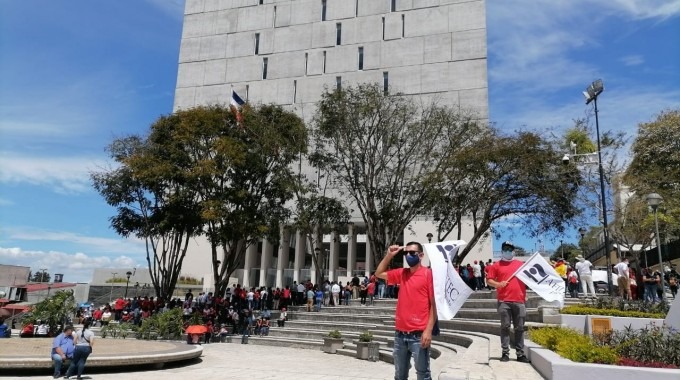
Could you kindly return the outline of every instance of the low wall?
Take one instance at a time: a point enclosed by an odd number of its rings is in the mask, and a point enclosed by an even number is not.
[[[567,327],[588,335],[592,334],[592,319],[610,319],[612,329],[616,331],[622,331],[629,327],[635,329],[641,329],[651,326],[649,325],[659,326],[663,326],[664,319],[646,318],[618,317],[594,315],[578,315],[562,314],[560,317],[560,323],[563,327]]]
[[[553,352],[537,345],[527,339],[526,344],[526,350],[532,365],[542,376],[549,380],[576,379],[602,379],[631,380],[647,379],[662,380],[676,380],[680,379],[680,369],[665,369],[623,366],[583,363],[577,363],[564,358]]]

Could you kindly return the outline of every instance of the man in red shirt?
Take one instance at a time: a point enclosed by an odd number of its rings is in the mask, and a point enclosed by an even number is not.
[[[513,275],[524,263],[514,259],[514,246],[511,242],[507,241],[502,244],[502,253],[501,260],[489,267],[487,283],[491,286],[497,289],[498,310],[501,320],[501,334],[502,356],[500,361],[505,362],[509,361],[510,326],[511,320],[514,328],[515,347],[518,362],[529,363],[529,359],[524,355],[524,327],[526,315],[525,298],[526,300],[526,285]]]
[[[432,332],[436,319],[436,310],[431,269],[421,266],[421,260],[424,254],[422,245],[417,242],[410,242],[404,247],[393,245],[389,247],[387,253],[376,269],[375,276],[383,279],[392,284],[400,284],[395,319],[395,336],[393,354],[395,369],[395,380],[404,380],[408,379],[411,355],[413,357],[418,380],[431,380],[430,363],[430,347],[432,336]],[[403,249],[409,268],[400,268],[387,271],[389,263]]]

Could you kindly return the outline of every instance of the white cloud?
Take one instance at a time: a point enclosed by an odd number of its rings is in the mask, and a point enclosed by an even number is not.
[[[627,66],[634,66],[642,64],[646,61],[643,59],[645,58],[640,55],[628,55],[630,56],[625,56],[621,58],[620,57],[620,61],[624,63]]]
[[[488,6],[489,58],[489,77],[498,92],[503,92],[505,87],[509,87],[516,91],[533,94],[539,91],[543,94],[586,83],[597,77],[600,70],[585,54],[578,54],[590,47],[597,47],[600,43],[597,38],[599,29],[610,19],[614,17],[626,19],[657,19],[661,21],[680,14],[680,3],[676,0],[617,0],[613,1],[585,0],[558,1],[548,0],[516,0],[494,2]]]
[[[14,205],[14,202],[8,199],[2,198],[0,198],[0,206],[10,206]]]
[[[137,266],[137,262],[129,256],[120,256],[112,258],[105,256],[94,256],[79,252],[71,254],[57,251],[42,251],[24,250],[18,247],[0,247],[0,262],[11,265],[29,266],[34,271],[40,268],[47,268],[48,273],[63,273],[68,281],[81,282],[88,282],[92,276],[92,270],[96,268],[119,267],[133,267]]]
[[[123,239],[124,238],[117,239],[87,236],[65,231],[57,231],[43,230],[31,228],[7,228],[0,230],[8,240],[29,241],[44,241],[65,242],[75,244],[90,252],[100,253],[133,255],[136,253],[141,255],[146,253],[144,241],[135,238]]]
[[[0,160],[3,164],[0,168],[0,183],[28,184],[49,187],[59,193],[82,193],[92,189],[89,177],[89,172],[105,166],[105,161],[99,158],[91,157],[37,157],[27,156],[10,152],[0,152]]]
[[[146,0],[154,6],[160,9],[165,13],[172,17],[181,19],[183,17],[185,5],[185,0]]]

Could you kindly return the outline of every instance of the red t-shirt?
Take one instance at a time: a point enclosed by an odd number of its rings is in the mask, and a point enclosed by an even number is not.
[[[375,289],[375,283],[370,281],[367,287],[367,294],[370,295],[374,295]]]
[[[434,299],[433,283],[431,270],[425,267],[421,267],[413,273],[407,268],[394,269],[387,272],[388,282],[394,284],[400,284],[395,319],[395,326],[396,330],[405,332],[425,330],[429,321],[430,306],[431,306],[430,300]]]
[[[501,288],[497,288],[497,298],[499,301],[524,303],[526,298],[526,285],[516,277],[509,278],[523,265],[523,262],[516,260],[508,261],[500,260],[488,268],[487,278],[497,281],[508,281],[507,287]]]

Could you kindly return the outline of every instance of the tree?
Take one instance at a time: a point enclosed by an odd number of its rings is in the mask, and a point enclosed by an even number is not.
[[[37,322],[38,320],[46,322],[49,326],[51,335],[55,335],[59,333],[59,326],[63,327],[67,322],[76,309],[76,305],[72,289],[65,291],[59,291],[54,295],[39,302],[31,306],[30,312],[25,315],[22,320],[24,324]]]
[[[449,155],[468,143],[483,128],[474,121],[473,116],[434,104],[426,105],[417,104],[414,99],[406,96],[386,94],[380,84],[361,84],[356,86],[326,92],[322,95],[314,121],[317,128],[315,134],[315,153],[320,170],[326,171],[330,176],[335,192],[334,197],[351,197],[366,226],[371,252],[376,262],[381,260],[388,245],[400,240],[404,230],[415,216],[425,214],[428,209],[431,189],[424,179],[432,173],[441,171]]]
[[[132,235],[146,241],[146,257],[152,282],[157,296],[166,301],[172,297],[187,249],[190,238],[200,233],[202,222],[195,192],[187,178],[186,166],[174,159],[173,152],[166,149],[166,142],[170,142],[169,135],[165,139],[154,132],[161,132],[166,116],[162,118],[152,126],[152,133],[147,139],[137,136],[133,136],[117,139],[109,146],[109,152],[119,167],[90,174],[95,188],[103,196],[107,203],[117,209],[117,214],[110,218],[112,228],[121,236],[128,237]]]
[[[524,226],[535,236],[547,231],[563,231],[564,227],[579,211],[574,205],[581,173],[573,166],[561,164],[562,155],[551,142],[532,132],[520,132],[515,135],[504,135],[491,127],[470,144],[462,147],[448,157],[442,175],[429,178],[429,183],[439,190],[435,195],[432,214],[438,225],[437,230],[438,240],[444,240],[455,230],[461,235],[461,218],[467,214],[473,227],[473,236],[457,259],[461,262],[476,244],[491,233],[493,224],[509,217],[514,223]]]
[[[575,257],[582,253],[579,247],[573,244],[569,243],[561,243],[556,249],[552,256],[549,258],[554,261],[560,258],[564,258],[568,262],[574,263]]]
[[[663,196],[664,200],[663,207],[659,208],[660,216],[669,221],[668,229],[671,234],[678,235],[680,231],[680,137],[680,109],[672,109],[661,112],[654,121],[647,123],[641,123],[638,127],[638,133],[632,145],[633,158],[625,173],[624,181],[634,191],[642,197],[649,193],[655,192]]]
[[[619,246],[628,250],[633,255],[639,259],[641,254],[645,252],[652,244],[654,237],[654,222],[653,215],[649,212],[646,200],[635,194],[615,208],[615,217],[609,228],[610,235]]]
[[[292,165],[306,150],[307,133],[303,121],[294,114],[274,105],[262,105],[255,107],[248,106],[243,109],[241,127],[236,127],[235,116],[227,109],[219,106],[203,107],[176,113],[177,119],[169,123],[168,129],[174,131],[175,141],[180,147],[176,154],[191,168],[190,180],[194,183],[204,224],[204,231],[211,245],[211,258],[216,294],[223,294],[229,285],[229,277],[243,262],[247,247],[264,237],[275,243],[279,238],[279,223],[289,217],[290,211],[284,206],[293,196],[298,180],[291,169]]]
[[[40,271],[33,273],[32,278],[30,274],[29,275],[29,281],[32,282],[50,282],[51,276],[48,272],[44,271]]]

